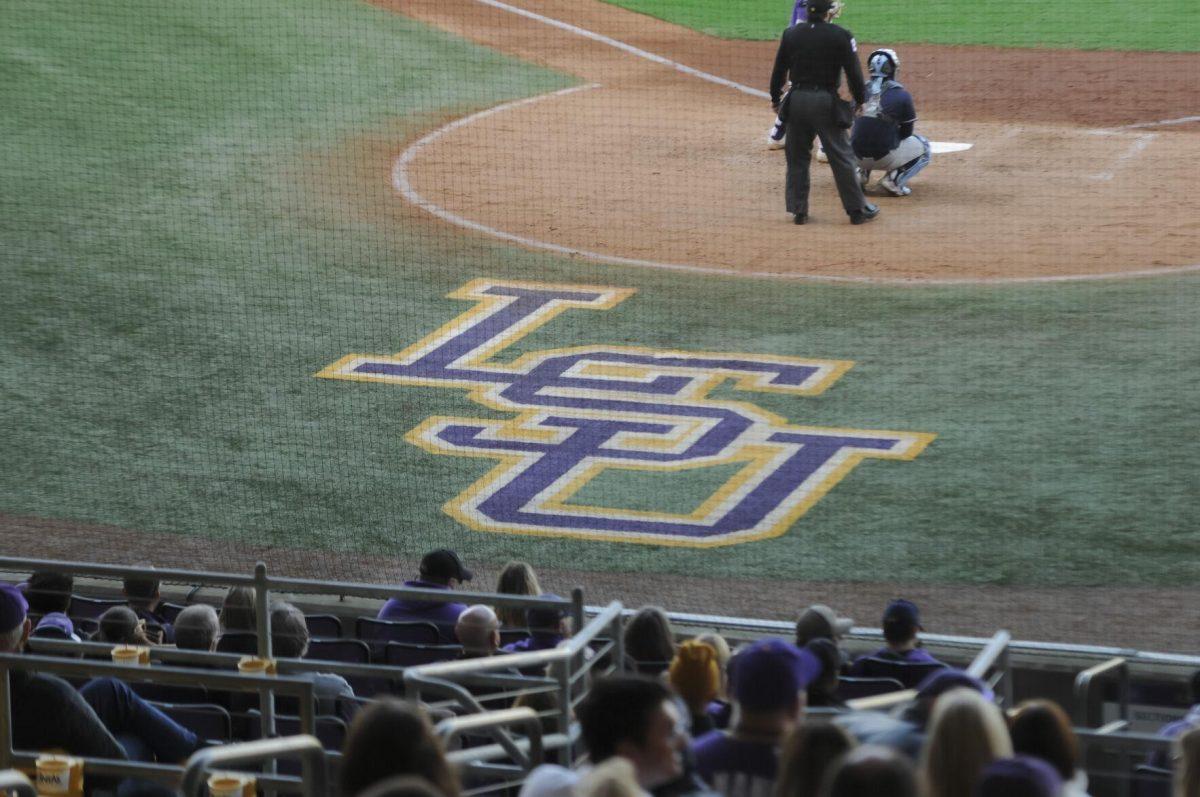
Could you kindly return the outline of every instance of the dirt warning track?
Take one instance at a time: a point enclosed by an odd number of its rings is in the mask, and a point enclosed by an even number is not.
[[[1187,171],[1175,167],[1200,153],[1200,123],[1179,119],[1172,99],[1187,95],[1182,81],[1200,60],[1192,54],[1081,53],[922,46],[903,47],[902,81],[913,91],[923,116],[918,129],[933,139],[974,142],[972,152],[940,156],[915,182],[908,199],[878,198],[885,212],[878,223],[860,229],[847,226],[827,167],[815,164],[810,225],[796,229],[783,211],[783,154],[766,151],[761,139],[772,118],[763,95],[774,44],[722,41],[598,2],[574,0],[379,0],[379,4],[511,54],[572,74],[586,82],[574,89],[505,105],[455,121],[401,147],[392,175],[397,197],[467,231],[592,261],[733,275],[868,282],[955,282],[1083,279],[1200,269],[1200,236],[1186,197]]]

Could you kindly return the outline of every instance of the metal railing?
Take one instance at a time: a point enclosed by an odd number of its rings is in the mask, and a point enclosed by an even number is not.
[[[1076,728],[1075,732],[1080,745],[1081,760],[1092,763],[1088,768],[1089,776],[1110,779],[1117,782],[1120,793],[1125,797],[1132,795],[1134,770],[1137,765],[1145,762],[1150,754],[1158,752],[1169,754],[1174,740],[1159,735],[1125,732],[1109,728],[1101,729]],[[1107,761],[1115,761],[1115,767],[1096,767],[1094,761],[1102,756]]]
[[[482,755],[477,746],[450,752],[446,757],[451,764],[457,766],[463,774],[486,782],[486,786],[478,791],[495,791],[520,786],[527,774],[544,761],[544,751],[541,718],[532,708],[521,707],[446,719],[438,723],[435,730],[449,750],[460,737],[483,733],[495,738],[495,729],[517,727],[523,731],[524,745],[518,745],[519,755],[512,764],[492,764],[485,751]]]
[[[12,670],[18,670],[79,678],[112,677],[126,681],[135,680],[174,686],[191,686],[197,683],[197,671],[190,669],[167,667],[134,667],[98,661],[84,661],[44,656],[0,653],[0,768],[15,766],[33,767],[39,751],[18,751],[14,749],[11,722],[12,699],[9,676]],[[217,688],[230,691],[279,693],[298,698],[300,727],[311,735],[315,726],[312,681],[281,676],[265,676],[234,673],[209,672],[204,674],[206,681]],[[105,759],[83,758],[86,772],[98,774],[141,778],[174,784],[182,772],[182,767]],[[276,779],[268,773],[265,785],[296,783],[295,779]]]
[[[193,754],[184,767],[181,789],[184,797],[204,797],[206,793],[206,775],[215,769],[249,764],[275,762],[283,758],[296,758],[300,760],[302,768],[300,793],[309,797],[326,797],[330,793],[328,768],[325,753],[319,741],[311,735],[295,736],[225,745],[203,749]]]
[[[1098,727],[1101,722],[1100,712],[1101,708],[1099,696],[1096,689],[1115,678],[1117,683],[1119,712],[1117,721],[1110,723],[1115,731],[1128,727],[1130,715],[1130,670],[1128,661],[1123,657],[1115,657],[1107,661],[1093,666],[1079,673],[1075,680],[1074,689],[1075,721],[1077,725],[1090,728]]]
[[[1011,634],[1004,630],[998,630],[965,670],[970,675],[986,682],[1000,698],[1000,705],[1010,709],[1013,704],[1013,696],[1012,675],[1010,669],[1008,648],[1011,641]]]

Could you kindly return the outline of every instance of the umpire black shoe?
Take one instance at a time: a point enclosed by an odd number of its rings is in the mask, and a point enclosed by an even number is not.
[[[868,203],[858,212],[851,214],[850,219],[851,223],[855,225],[859,225],[867,223],[875,219],[879,214],[879,210],[878,206]]]
[[[808,219],[807,213],[797,213],[793,215],[793,223],[797,225],[802,225],[806,223]]]

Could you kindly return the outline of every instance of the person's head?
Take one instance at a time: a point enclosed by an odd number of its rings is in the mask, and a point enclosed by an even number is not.
[[[466,655],[472,657],[493,655],[500,646],[499,619],[491,607],[484,605],[472,605],[460,614],[455,627],[455,634]]]
[[[558,600],[558,605],[554,606],[530,608],[525,611],[526,625],[532,636],[539,638],[562,637],[567,636],[568,632],[566,620],[568,603],[555,594],[547,593],[540,597],[549,600]]]
[[[930,721],[922,759],[922,772],[928,797],[959,797],[970,793],[984,768],[995,759],[1012,756],[1012,745],[1007,726],[999,709],[977,692],[970,689],[958,688],[946,692],[937,699]]]
[[[742,724],[748,721],[773,723],[781,730],[785,730],[801,717],[806,701],[806,691],[809,684],[820,672],[820,662],[808,651],[798,649],[789,643],[779,639],[761,639],[739,650],[731,662],[732,697],[737,709],[734,724]]]
[[[908,759],[891,749],[869,745],[854,749],[833,764],[829,769],[820,794],[824,797],[909,797],[917,797],[919,792],[914,768]]]
[[[675,649],[673,634],[668,617],[662,607],[648,606],[638,610],[628,621],[624,633],[625,653],[636,662],[669,662],[674,657]]]
[[[808,0],[807,7],[807,18],[809,22],[827,21],[831,20],[840,14],[842,3],[837,0]]]
[[[833,703],[839,684],[839,673],[842,661],[841,652],[833,640],[826,638],[815,638],[802,647],[812,654],[820,664],[820,671],[808,686],[809,704],[825,706]]]
[[[346,797],[446,797],[436,787],[424,778],[416,776],[396,776],[380,781],[356,795],[346,795]]]
[[[256,631],[256,590],[252,587],[237,586],[229,589],[225,596],[219,615],[222,631]]]
[[[531,596],[539,596],[542,590],[534,570],[528,563],[521,561],[512,561],[505,566],[498,577],[496,591],[501,594]],[[519,607],[498,607],[495,611],[504,627],[520,627],[526,622],[525,610]]]
[[[151,568],[147,568],[147,572],[137,576],[126,576],[123,583],[123,592],[129,605],[135,609],[154,610],[160,601],[160,581],[149,572]]]
[[[1014,752],[1039,758],[1053,766],[1063,780],[1069,781],[1074,777],[1079,755],[1078,743],[1069,719],[1064,711],[1056,703],[1046,700],[1029,700],[1017,706],[1010,719],[1010,731]]]
[[[296,606],[283,601],[276,601],[271,604],[270,613],[272,649],[274,656],[282,658],[303,658],[308,649],[310,638],[304,615]]]
[[[612,676],[598,680],[576,708],[583,741],[593,763],[597,764],[617,755],[628,760],[634,765],[638,781],[643,788],[650,789],[674,779],[683,772],[682,750],[686,740],[680,729],[680,719],[670,690],[658,680],[633,676]]]
[[[732,657],[732,652],[727,641],[721,635],[714,632],[708,632],[695,636],[695,641],[706,644],[713,648],[716,653],[720,674],[720,685],[718,697],[723,698],[728,694],[729,675],[728,671],[729,663]]]
[[[0,583],[0,653],[16,653],[23,650],[32,628],[28,615],[28,602],[18,587]]]
[[[706,705],[719,694],[721,682],[721,672],[716,651],[710,645],[694,640],[688,640],[679,645],[668,671],[668,679],[671,686],[686,704],[693,715],[703,712]]]
[[[32,637],[48,638],[75,641],[81,641],[80,637],[75,633],[74,623],[67,615],[60,612],[53,612],[43,616],[34,627],[30,635]]]
[[[856,746],[855,740],[845,730],[831,722],[808,720],[797,725],[785,739],[780,749],[779,770],[774,793],[775,797],[817,797],[829,766],[836,760]]]
[[[73,575],[51,571],[37,571],[32,574],[26,583],[25,596],[27,600],[30,612],[41,615],[53,613],[68,614],[73,590]]]
[[[869,54],[867,63],[869,75],[873,78],[895,79],[900,62],[899,56],[893,49],[885,48],[880,48]]]
[[[426,554],[420,562],[419,571],[420,580],[430,583],[446,586],[452,588],[464,582],[472,580],[473,572],[464,567],[456,552],[449,549],[437,549]]]
[[[1054,767],[1040,758],[1020,755],[999,759],[985,766],[971,797],[1058,797],[1062,789],[1063,780]]]
[[[795,633],[796,645],[803,648],[810,640],[822,638],[840,642],[853,625],[853,621],[848,618],[840,617],[828,606],[821,604],[814,604],[803,611],[796,620]]]
[[[219,619],[216,610],[207,604],[194,604],[180,611],[173,623],[176,647],[180,649],[206,652],[215,650],[221,632]]]
[[[1173,745],[1173,752],[1177,762],[1174,768],[1174,786],[1173,793],[1174,797],[1200,797],[1200,729],[1193,728],[1177,738]]]
[[[349,728],[344,746],[341,773],[342,794],[349,796],[359,794],[378,782],[400,775],[414,775],[426,779],[445,797],[458,797],[459,787],[456,776],[446,760],[443,749],[423,711],[415,705],[388,696],[367,706],[356,715]]]
[[[979,693],[989,702],[994,701],[994,692],[984,681],[956,668],[946,667],[932,672],[921,681],[917,688],[917,696],[910,708],[904,713],[904,719],[911,722],[924,729],[927,725],[934,706],[941,695],[953,689],[960,688],[970,689]]]
[[[890,602],[885,609],[882,619],[882,628],[884,637],[889,646],[896,648],[900,648],[908,646],[915,642],[918,631],[923,630],[920,619],[918,607],[912,602],[902,599],[898,599]]]
[[[97,641],[121,645],[134,645],[147,646],[153,644],[146,633],[144,620],[138,617],[134,611],[127,606],[113,606],[102,614],[98,620],[99,627],[93,639]]]

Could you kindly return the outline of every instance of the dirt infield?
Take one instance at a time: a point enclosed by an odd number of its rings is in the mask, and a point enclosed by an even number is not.
[[[1193,640],[1200,636],[1200,617],[1179,609],[1195,602],[1194,590],[1126,587],[1033,588],[992,585],[944,585],[925,583],[792,581],[769,579],[696,579],[680,575],[586,572],[564,569],[538,571],[543,590],[563,594],[580,585],[590,605],[620,599],[626,606],[661,605],[672,611],[705,613],[791,621],[801,608],[817,601],[832,605],[864,626],[876,626],[885,602],[901,594],[919,603],[929,632],[988,636],[1001,627],[1010,630],[1017,639],[1112,645],[1148,650],[1195,653]],[[274,575],[396,583],[415,576],[416,560],[321,552],[268,545],[249,546],[232,542],[215,545],[211,539],[193,536],[143,533],[120,528],[0,514],[0,536],[7,556],[128,564],[152,559],[158,567],[248,573],[259,559],[267,562]],[[504,563],[478,563],[467,559],[477,576],[473,585],[490,590]],[[1147,622],[1147,617],[1170,618],[1170,622]],[[55,541],[48,551],[46,540]]]
[[[882,222],[850,233],[826,167],[815,167],[811,225],[797,231],[782,210],[783,158],[762,147],[772,117],[765,100],[547,23],[468,0],[374,0],[378,4],[511,54],[578,76],[589,83],[577,90],[516,104],[452,124],[417,142],[406,142],[393,177],[399,196],[474,232],[592,260],[740,275],[867,281],[983,281],[1102,276],[1195,266],[1200,235],[1187,202],[1187,171],[1170,165],[1191,161],[1200,145],[1200,123],[1119,129],[1180,115],[1177,98],[1188,95],[1187,79],[1200,61],[1194,54],[1087,53],[920,46],[902,47],[902,78],[919,100],[922,132],[937,140],[972,141],[973,151],[936,158],[906,199],[883,198]],[[774,44],[719,40],[601,3],[575,0],[524,0],[515,5],[752,89],[765,89]]]

